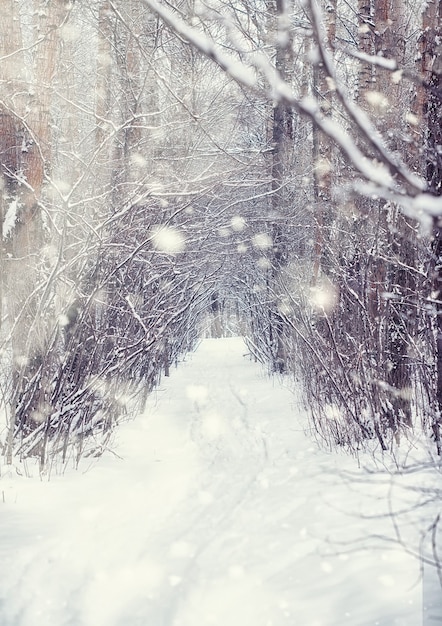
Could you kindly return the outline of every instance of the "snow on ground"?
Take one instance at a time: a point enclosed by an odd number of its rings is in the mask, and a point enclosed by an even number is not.
[[[370,475],[358,468],[356,460],[341,453],[325,453],[304,435],[305,417],[285,382],[267,377],[260,366],[248,360],[242,339],[206,340],[151,396],[145,414],[119,428],[112,450],[93,463],[84,459],[79,471],[52,474],[50,479],[26,478],[4,471],[0,480],[0,626],[299,626],[418,626],[423,623],[422,588],[418,559],[407,554],[394,540],[391,509],[412,511],[411,517],[399,517],[405,540],[415,542],[416,493],[407,488],[414,475],[394,478],[382,469]]]

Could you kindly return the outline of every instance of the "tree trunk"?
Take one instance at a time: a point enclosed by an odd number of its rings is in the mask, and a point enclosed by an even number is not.
[[[373,25],[372,4],[371,0],[358,0],[358,20],[359,48],[360,51],[370,56],[374,54],[373,29]],[[359,104],[364,103],[365,96],[369,91],[373,89],[373,67],[371,63],[362,63],[358,76],[358,91],[357,93]]]
[[[95,107],[96,117],[96,146],[99,151],[99,161],[103,160],[102,152],[107,156],[103,158],[106,164],[108,162],[109,154],[109,150],[102,150],[102,144],[107,139],[106,125],[105,121],[110,113],[112,66],[113,61],[112,52],[112,41],[111,8],[109,0],[102,0],[99,7],[98,22],[97,66],[96,75],[95,93],[96,99]]]
[[[271,123],[271,142],[272,146],[271,163],[271,188],[272,192],[270,204],[269,226],[272,243],[268,284],[270,308],[269,312],[270,318],[269,322],[271,351],[274,371],[285,372],[287,359],[284,332],[284,324],[279,311],[280,302],[279,289],[280,274],[282,269],[287,263],[288,248],[284,233],[284,218],[287,212],[288,204],[288,194],[286,186],[286,178],[292,158],[293,150],[293,111],[291,107],[279,99],[274,105]],[[282,79],[290,84],[292,79],[293,65],[293,43],[292,34],[285,18],[286,7],[284,0],[276,0],[271,5],[273,28],[273,32],[276,39],[275,65]]]
[[[380,235],[384,239],[380,243],[381,256],[375,261],[379,278],[376,285],[379,292],[380,309],[378,315],[384,325],[381,329],[381,340],[386,344],[380,347],[385,356],[384,361],[386,365],[382,377],[387,383],[386,398],[382,408],[383,420],[388,428],[399,437],[401,426],[412,426],[412,420],[410,399],[411,377],[411,366],[409,350],[410,339],[415,331],[414,316],[410,297],[414,291],[415,276],[412,269],[416,264],[413,241],[415,234],[414,224],[400,213],[396,206],[387,203],[381,209]],[[405,23],[402,0],[376,0],[374,15],[375,49],[376,54],[387,59],[394,59],[401,68],[405,62]],[[390,148],[395,151],[399,148],[398,140],[401,130],[398,121],[405,116],[402,94],[402,81],[393,82],[390,72],[376,68],[376,87],[385,99],[384,110],[378,112],[379,124],[383,136],[387,137]]]
[[[424,109],[426,113],[427,131],[426,160],[426,175],[430,192],[437,196],[442,196],[442,42],[442,0],[435,0],[428,3],[423,18],[422,65],[423,76],[427,87]],[[442,217],[434,217],[433,223],[432,266],[432,278],[435,315],[435,325],[436,389],[437,411],[432,426],[438,454],[442,455],[441,435],[440,430],[442,422]]]
[[[1,168],[0,177],[0,331],[2,326],[4,304],[3,299],[3,292],[13,285],[15,289],[10,289],[6,305],[11,314],[11,301],[16,288],[13,272],[13,265],[4,257],[3,251],[5,244],[4,238],[9,239],[13,226],[13,219],[17,206],[17,195],[18,191],[17,178],[21,168],[21,155],[23,131],[22,117],[24,109],[22,95],[25,91],[22,81],[24,76],[24,59],[21,51],[23,47],[17,12],[18,8],[14,0],[6,0],[2,6],[2,13],[0,39],[0,97],[2,103],[0,107],[0,164]],[[6,444],[6,459],[7,463],[12,463],[12,441],[14,418],[13,403],[9,402],[10,398],[2,397],[8,417],[8,438]],[[9,210],[8,232],[4,232],[3,223]],[[10,315],[10,325],[14,324],[14,317]]]
[[[36,383],[43,363],[46,343],[46,322],[40,308],[41,303],[38,296],[40,252],[43,242],[43,234],[41,216],[41,203],[45,178],[49,174],[52,151],[51,118],[51,107],[53,87],[57,66],[59,28],[67,17],[70,5],[64,0],[52,0],[48,3],[42,0],[35,7],[35,27],[38,40],[35,47],[34,82],[25,118],[26,132],[21,153],[21,166],[24,176],[24,183],[20,191],[17,219],[12,235],[12,256],[8,275],[9,287],[9,314],[14,325],[12,339],[13,373],[12,415],[10,429],[11,438],[18,419],[24,429],[33,428],[41,416],[41,408],[45,402],[43,385]],[[15,415],[18,409],[21,415]]]
[[[313,187],[315,226],[312,285],[315,286],[318,282],[323,268],[327,264],[327,242],[332,220],[332,200],[331,196],[333,163],[332,152],[332,144],[329,138],[317,128],[313,127]],[[316,63],[313,68],[313,83],[314,95],[318,102],[323,115],[328,117],[332,115],[333,95],[333,86],[330,82],[330,77],[327,76],[321,63]],[[330,48],[334,45],[336,34],[336,0],[332,0],[327,6],[326,43]]]

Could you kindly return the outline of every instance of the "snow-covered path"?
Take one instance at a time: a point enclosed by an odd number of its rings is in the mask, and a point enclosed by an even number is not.
[[[240,339],[208,340],[153,393],[144,416],[120,427],[114,448],[87,471],[53,475],[49,481],[4,476],[0,482],[4,502],[0,504],[0,626],[298,626],[419,626],[422,622],[421,587],[417,561],[397,549],[369,538],[367,533],[390,533],[386,493],[390,486],[379,480],[362,487],[342,479],[343,469],[357,470],[354,459],[321,451],[305,436],[292,393],[280,381],[267,378],[260,367],[245,358],[246,348]]]

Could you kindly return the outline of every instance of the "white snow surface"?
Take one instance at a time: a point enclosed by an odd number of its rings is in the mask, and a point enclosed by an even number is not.
[[[4,240],[8,237],[15,226],[17,220],[18,206],[18,201],[15,199],[10,202],[10,203],[5,215],[2,230]]]
[[[323,452],[305,433],[305,415],[285,380],[271,378],[246,356],[247,349],[240,338],[204,340],[196,352],[185,360],[150,398],[144,415],[119,427],[112,450],[92,462],[84,458],[79,470],[68,469],[44,478],[19,476],[3,469],[0,481],[0,626],[299,626],[418,626],[422,623],[422,586],[417,558],[406,554],[401,546],[384,539],[393,535],[389,512],[394,505],[401,509],[416,496],[394,484],[397,502],[392,500],[392,481],[385,472],[366,474],[348,454]],[[412,524],[402,532],[415,532]]]

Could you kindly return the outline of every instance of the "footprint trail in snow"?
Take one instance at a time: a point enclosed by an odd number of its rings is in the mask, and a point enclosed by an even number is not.
[[[0,506],[0,626],[313,626],[418,626],[421,622],[421,596],[417,561],[389,545],[375,545],[370,535],[390,532],[386,484],[375,479],[364,490],[342,479],[341,471],[358,469],[353,458],[322,451],[304,435],[304,418],[285,382],[270,378],[244,355],[248,351],[240,338],[207,340],[151,395],[145,414],[119,428],[113,449],[87,471],[71,471],[50,480],[2,478],[5,503]]]

